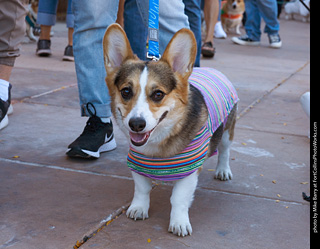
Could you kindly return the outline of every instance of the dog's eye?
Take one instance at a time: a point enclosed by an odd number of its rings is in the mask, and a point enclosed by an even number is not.
[[[125,100],[130,100],[132,98],[133,94],[132,89],[130,87],[126,87],[120,90],[122,98]]]
[[[151,99],[155,102],[159,102],[164,98],[165,94],[165,93],[159,90],[157,90],[153,92],[151,96]]]

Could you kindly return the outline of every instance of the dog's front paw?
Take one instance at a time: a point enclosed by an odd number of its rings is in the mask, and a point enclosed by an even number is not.
[[[149,218],[148,213],[148,209],[147,207],[139,206],[131,204],[126,213],[127,217],[130,218],[135,219],[133,220],[141,219],[143,220]]]
[[[222,169],[218,167],[215,174],[214,178],[216,179],[223,180],[221,181],[231,180],[233,177],[231,170],[229,167],[225,168]]]
[[[191,235],[192,233],[192,227],[189,221],[189,220],[188,216],[187,218],[181,218],[175,219],[175,218],[170,220],[170,223],[168,231],[178,236],[183,236]]]

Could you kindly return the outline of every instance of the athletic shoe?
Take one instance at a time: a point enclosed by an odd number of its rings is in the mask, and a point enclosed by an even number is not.
[[[280,38],[279,34],[270,34],[272,35],[268,35],[270,46],[270,47],[275,48],[281,48],[282,44],[282,42]]]
[[[234,37],[233,36],[232,41],[235,43],[239,45],[256,46],[260,45],[260,41],[254,41],[247,36],[248,35],[244,35],[239,37]]]
[[[12,106],[10,109],[11,97],[11,90],[12,86],[13,85],[9,84],[8,93],[9,91],[9,97],[7,101],[2,101],[4,100],[0,99],[0,130],[4,128],[8,125],[9,122],[8,117],[7,115],[12,113]]]
[[[74,61],[73,48],[73,46],[69,45],[65,48],[63,59],[63,61]]]
[[[52,54],[51,51],[50,47],[51,45],[51,41],[49,40],[38,40],[36,54],[39,56],[44,56],[42,57],[50,56]]]
[[[82,134],[72,143],[68,146],[69,150],[65,153],[70,157],[93,158],[99,158],[101,152],[105,152],[110,151],[116,148],[116,144],[113,132],[113,125],[110,119],[110,123],[103,123],[99,117],[94,114],[88,120]]]

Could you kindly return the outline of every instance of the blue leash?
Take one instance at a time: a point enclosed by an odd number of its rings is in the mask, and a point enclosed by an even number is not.
[[[147,58],[150,59],[157,61],[161,58],[161,56],[159,52],[159,0],[149,0],[149,11],[148,32],[149,42],[148,47]]]

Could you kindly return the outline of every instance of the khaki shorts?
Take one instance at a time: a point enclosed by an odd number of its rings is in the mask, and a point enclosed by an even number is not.
[[[23,38],[26,31],[25,26],[25,18],[27,11],[26,7],[29,0],[0,0],[0,64],[11,66],[14,66],[15,58],[20,55],[19,46]]]

